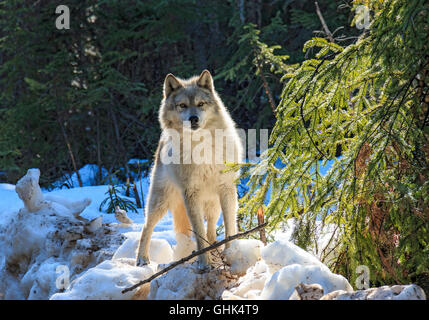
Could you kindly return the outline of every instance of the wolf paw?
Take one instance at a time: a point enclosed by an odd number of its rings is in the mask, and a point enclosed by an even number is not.
[[[204,264],[200,262],[198,262],[197,267],[197,273],[201,274],[209,272],[211,268],[211,265],[207,264]]]
[[[147,258],[137,257],[136,262],[136,266],[141,267],[142,267],[149,264],[149,260]]]

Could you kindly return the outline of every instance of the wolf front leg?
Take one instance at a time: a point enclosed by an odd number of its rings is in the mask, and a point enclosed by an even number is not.
[[[203,202],[197,192],[187,191],[184,196],[188,217],[192,226],[192,229],[195,235],[196,240],[197,244],[197,249],[200,250],[208,246],[207,242],[205,229],[204,225]],[[199,266],[202,269],[206,269],[209,264],[208,253],[203,254],[198,256]]]
[[[224,223],[225,229],[225,238],[237,234],[236,218],[236,214],[238,207],[238,202],[236,190],[235,186],[230,186],[232,187],[227,187],[223,188],[220,192],[220,201]],[[225,243],[225,248],[228,248],[230,246],[231,242]]]
[[[150,192],[149,194],[146,217],[146,221],[143,227],[140,240],[138,249],[136,265],[138,266],[142,266],[146,265],[150,262],[149,257],[149,249],[150,241],[154,228],[161,218],[167,213],[168,207],[168,202],[163,195],[164,195],[164,192]]]

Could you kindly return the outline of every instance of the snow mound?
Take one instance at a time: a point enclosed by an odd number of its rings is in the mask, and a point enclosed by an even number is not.
[[[191,264],[187,263],[178,266],[167,273],[156,279],[151,282],[148,299],[159,300],[188,300],[192,299],[203,300],[220,299],[223,291],[234,283],[234,280],[229,278],[227,273],[219,269],[211,269],[210,271],[202,273],[198,267],[196,262]]]
[[[107,225],[99,225],[97,229],[91,228],[91,222],[75,215],[85,209],[88,204],[87,200],[73,202],[58,198],[54,201],[45,199],[40,191],[38,181],[40,173],[38,169],[30,169],[27,174],[17,183],[16,190],[19,196],[24,202],[25,207],[16,212],[12,212],[2,217],[0,225],[0,248],[2,248],[0,258],[0,292],[4,294],[4,299],[46,299],[58,290],[56,281],[58,277],[57,268],[61,266],[67,269],[70,280],[86,269],[90,268],[107,259],[111,258],[118,247],[124,240],[123,236]]]
[[[236,284],[236,285],[229,290],[225,290],[222,295],[222,300],[232,300],[255,299],[259,299],[262,291],[266,282],[270,279],[271,275],[269,272],[269,268],[265,262],[266,261],[260,260],[253,266],[248,269],[245,276],[241,277]]]
[[[149,252],[150,257],[151,261],[157,264],[167,264],[173,261],[173,251],[169,243],[164,239],[151,239],[150,243]],[[124,235],[128,238],[118,249],[113,256],[113,260],[121,259],[123,258],[136,259],[138,246],[140,238],[140,232],[129,232]]]
[[[70,286],[65,292],[55,294],[49,299],[54,300],[71,300],[75,299],[94,300],[104,299],[108,300],[129,299],[133,298],[134,292],[121,293],[122,290],[136,283],[149,277],[154,274],[156,270],[156,266],[152,264],[144,267],[135,267],[135,259],[131,259],[121,258],[122,259],[108,260],[103,262],[95,267],[90,269],[78,278],[73,281]]]
[[[332,273],[327,267],[318,265],[306,265],[292,264],[281,269],[272,275],[271,279],[266,283],[260,297],[263,299],[274,300],[288,300],[291,296],[295,289],[300,283],[309,284],[318,284],[322,286],[324,293],[327,293],[338,290],[351,291],[353,290],[348,282],[343,276]]]
[[[316,257],[297,246],[291,242],[284,239],[280,239],[268,245],[261,250],[262,259],[266,262],[270,269],[270,273],[274,273],[283,267],[293,264],[306,265],[311,265],[324,266]]]
[[[176,233],[176,238],[177,244],[173,247],[174,251],[173,258],[176,261],[181,259],[189,255],[195,250],[197,249],[197,246],[195,241],[194,241],[188,236],[182,233],[178,233],[177,235]],[[195,261],[196,258],[194,258],[189,261]]]
[[[263,243],[261,241],[254,239],[239,239],[232,242],[229,248],[224,251],[225,258],[227,263],[231,266],[231,273],[241,275],[245,274],[249,267],[254,266],[257,261],[261,259],[261,248],[263,247]]]

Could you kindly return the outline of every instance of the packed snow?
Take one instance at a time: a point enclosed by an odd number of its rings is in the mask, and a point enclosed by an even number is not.
[[[169,264],[186,256],[196,249],[195,240],[183,234],[174,235],[171,214],[166,215],[155,228],[150,245],[151,264],[137,268],[135,260],[141,229],[145,219],[143,210],[139,209],[137,213],[117,211],[115,215],[99,212],[99,205],[106,196],[107,186],[89,186],[95,167],[86,167],[80,172],[86,186],[48,191],[40,188],[38,183],[40,172],[32,168],[16,185],[0,184],[0,276],[0,298],[7,299],[206,299],[305,299],[305,294],[299,295],[298,289],[309,290],[308,296],[323,295],[336,299],[349,299],[354,296],[353,289],[345,278],[332,272],[313,254],[302,249],[291,242],[291,224],[274,235],[275,241],[265,246],[261,241],[254,239],[235,239],[226,250],[222,248],[212,254],[213,267],[202,271],[194,259],[178,266],[138,289],[122,294],[123,290],[163,269]],[[402,288],[395,297],[409,298],[414,291],[414,297],[422,294],[414,288]],[[143,194],[147,195],[149,181],[145,178],[141,181]],[[323,241],[330,237],[328,232]]]

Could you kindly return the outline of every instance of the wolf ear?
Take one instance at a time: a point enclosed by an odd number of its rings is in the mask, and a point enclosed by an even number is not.
[[[204,70],[197,81],[197,85],[201,87],[210,90],[211,92],[214,88],[213,80],[211,75],[209,71],[208,70]]]
[[[167,98],[169,97],[171,93],[180,88],[183,86],[181,82],[172,74],[171,73],[167,75],[164,81],[164,87],[163,89],[164,97]]]

